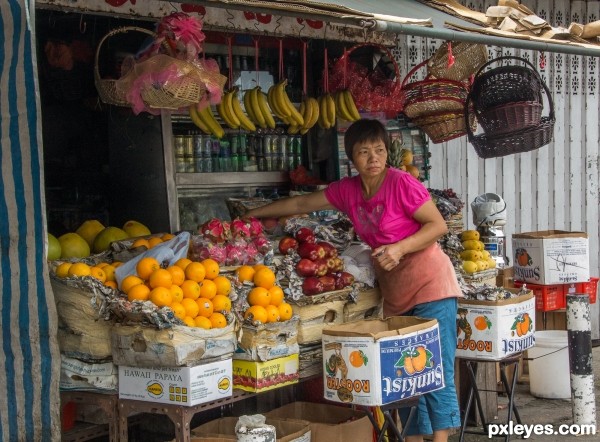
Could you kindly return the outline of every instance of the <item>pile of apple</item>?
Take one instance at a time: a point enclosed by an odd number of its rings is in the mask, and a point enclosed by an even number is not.
[[[298,253],[300,260],[296,263],[295,270],[298,275],[304,278],[302,288],[304,294],[310,296],[316,295],[325,292],[342,289],[354,284],[354,275],[344,271],[344,262],[338,255],[337,249],[331,244],[325,241],[318,241],[314,231],[306,226],[298,229],[294,236],[286,236],[279,241],[278,248],[283,255],[287,255],[292,248]]]

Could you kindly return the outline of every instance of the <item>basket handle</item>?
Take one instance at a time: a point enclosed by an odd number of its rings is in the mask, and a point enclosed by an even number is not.
[[[379,49],[386,53],[386,54],[391,61],[394,67],[396,78],[396,82],[400,84],[400,71],[399,67],[395,58],[389,49],[385,46],[380,44],[372,43],[361,43],[353,46],[345,52],[348,58],[352,52],[357,49],[364,47],[374,47]]]
[[[133,26],[127,26],[114,29],[109,32],[105,35],[103,37],[98,44],[95,55],[94,68],[94,75],[97,80],[101,79],[99,71],[99,58],[100,50],[104,42],[109,38],[115,35],[129,32],[130,31],[136,31],[144,33],[155,38],[157,36],[154,32],[144,28]]]
[[[404,88],[409,78],[418,70],[427,64],[428,60],[429,59],[426,59],[412,68],[408,73],[402,82],[402,88]]]

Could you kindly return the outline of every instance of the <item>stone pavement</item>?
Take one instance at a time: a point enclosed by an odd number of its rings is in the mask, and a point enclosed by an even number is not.
[[[515,402],[523,424],[552,424],[556,431],[561,424],[569,425],[573,424],[571,400],[536,398],[529,393],[529,383],[519,383],[516,388]],[[596,435],[575,436],[571,435],[538,435],[532,434],[528,440],[550,442],[559,441],[570,442],[596,442],[600,441],[600,347],[594,347],[593,352],[593,363],[596,399],[596,426],[598,430]],[[498,417],[492,423],[505,424],[507,417],[507,398],[501,395],[498,399]],[[465,434],[464,441],[468,442],[490,440],[504,440],[497,437],[490,439],[485,435]],[[459,432],[448,439],[452,442],[459,441]],[[522,438],[515,435],[509,438],[514,441]],[[478,428],[470,428],[476,430]]]

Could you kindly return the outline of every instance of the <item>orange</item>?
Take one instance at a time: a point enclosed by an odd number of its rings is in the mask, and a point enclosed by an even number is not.
[[[204,266],[206,273],[205,277],[211,280],[215,278],[219,275],[220,270],[219,263],[213,259],[209,258],[208,258],[201,261],[201,264]]]
[[[183,291],[180,287],[176,285],[172,285],[169,289],[170,289],[172,296],[174,302],[180,302],[184,298]]]
[[[144,257],[137,263],[136,267],[136,271],[139,277],[143,279],[143,280],[147,280],[150,276],[152,272],[160,268],[160,264],[155,258],[151,257]]]
[[[137,284],[129,289],[127,293],[127,297],[129,301],[139,300],[140,301],[147,301],[150,297],[150,288],[144,284]]]
[[[278,307],[280,314],[280,321],[285,321],[289,320],[292,316],[293,312],[292,307],[291,305],[285,302],[282,302]]]
[[[197,304],[199,308],[198,315],[202,316],[207,317],[207,318],[211,316],[214,310],[212,302],[209,299],[200,297],[196,301]]]
[[[270,304],[277,306],[281,305],[281,304],[284,300],[284,294],[283,290],[280,286],[274,285],[269,289],[270,297]]]
[[[280,315],[278,307],[274,305],[266,305],[265,309],[267,313],[267,322],[278,322],[280,319]]]
[[[114,261],[112,264],[112,265],[115,269],[122,265],[124,263],[119,261]]]
[[[269,267],[263,264],[255,264],[253,267],[254,271],[256,272],[261,269],[263,268],[267,268]]]
[[[195,300],[189,298],[185,298],[181,301],[181,305],[185,308],[186,312],[186,316],[190,316],[193,320],[198,314],[199,309],[198,305],[195,301]]]
[[[92,266],[90,269],[91,276],[102,282],[106,282],[106,275],[102,268],[100,268],[96,266]]]
[[[170,288],[172,284],[172,277],[170,272],[164,269],[160,268],[152,272],[148,280],[150,287],[154,288],[159,287]]]
[[[187,317],[184,317],[183,321],[187,326],[192,327],[196,327],[195,319],[189,316],[185,316]]]
[[[62,278],[66,278],[68,275],[68,271],[71,266],[72,266],[72,263],[68,262],[64,262],[57,266],[56,271],[55,269],[56,276]]]
[[[194,319],[195,323],[195,326],[201,328],[206,329],[210,329],[212,328],[212,324],[209,318],[202,316],[198,316]]]
[[[204,266],[199,262],[191,262],[185,269],[185,274],[186,278],[198,282],[200,282],[204,280],[206,273]]]
[[[106,281],[114,281],[116,280],[114,272],[115,272],[115,267],[109,264],[105,265],[107,266],[102,267],[102,269],[104,272],[106,276]]]
[[[183,269],[184,271],[187,266],[187,265],[192,262],[190,259],[186,258],[180,258],[180,259],[176,261],[174,265],[179,267]]]
[[[175,302],[175,301],[171,303],[170,307],[173,311],[176,317],[182,320],[185,318],[186,314],[186,310],[180,302]]]
[[[250,307],[245,311],[244,315],[244,319],[247,319],[251,317],[252,322],[257,321],[261,323],[267,323],[268,319],[268,315],[266,309],[261,306],[256,305]]]
[[[82,262],[78,262],[71,265],[68,270],[68,276],[82,276],[80,277],[92,275],[91,274],[91,270],[90,266]]]
[[[159,238],[161,238],[163,242],[165,242],[169,240],[174,238],[176,236],[170,233],[165,233]]]
[[[209,317],[209,319],[213,328],[223,328],[227,326],[227,322],[226,318],[223,314],[216,312]]]
[[[166,269],[170,274],[171,272],[172,282],[174,285],[181,286],[181,285],[185,279],[185,274],[184,270],[180,267],[175,265],[171,266],[170,266]]]
[[[109,265],[110,264],[106,262],[103,262],[96,264],[96,267],[103,269],[104,267]]]
[[[267,268],[262,268],[255,272],[253,279],[253,283],[254,281],[255,286],[262,287],[266,289],[270,288],[274,285],[276,278],[274,273],[271,269]]]
[[[182,283],[181,287],[183,294],[183,298],[189,298],[195,301],[200,295],[200,287],[198,283],[192,280],[186,280]]]
[[[252,281],[255,273],[255,269],[251,266],[247,265],[243,265],[235,269],[235,274],[240,282],[242,283],[246,281]]]
[[[248,303],[252,306],[259,305],[265,307],[270,304],[270,292],[266,288],[260,287],[255,287],[248,293]]]
[[[172,302],[172,296],[170,290],[167,288],[158,286],[160,287],[153,288],[150,293],[150,299],[153,303],[159,307],[169,306]]]
[[[153,237],[148,240],[149,248],[152,248],[159,244],[163,242],[161,238],[159,237]]]
[[[144,247],[147,249],[151,248],[150,247],[148,239],[140,238],[133,242],[130,248]]]
[[[144,283],[143,282],[143,280],[137,276],[133,275],[127,275],[121,282],[121,290],[127,294],[130,289],[131,288],[136,285]]]
[[[211,300],[213,304],[214,311],[217,312],[227,311],[227,312],[231,311],[232,304],[230,298],[224,295],[216,295]]]
[[[199,283],[200,287],[200,296],[205,298],[210,299],[214,298],[217,293],[217,285],[211,280],[206,279]]]
[[[225,295],[225,296],[229,295],[230,292],[232,287],[230,281],[227,277],[223,276],[218,276],[212,281],[216,284],[217,288],[217,294]]]
[[[105,281],[104,285],[105,285],[114,289],[117,289],[117,285],[116,281]]]

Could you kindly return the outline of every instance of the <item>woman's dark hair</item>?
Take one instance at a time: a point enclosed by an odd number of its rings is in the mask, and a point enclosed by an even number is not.
[[[348,127],[344,137],[344,149],[349,160],[353,160],[353,148],[357,143],[383,141],[386,149],[389,153],[390,140],[387,131],[384,126],[379,120],[371,119],[361,119],[356,121]]]

